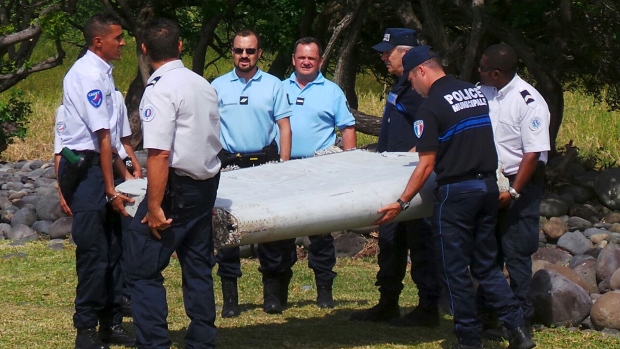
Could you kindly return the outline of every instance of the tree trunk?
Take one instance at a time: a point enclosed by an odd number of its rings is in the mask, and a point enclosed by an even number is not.
[[[380,131],[381,125],[381,119],[380,117],[367,114],[361,112],[355,109],[350,108],[350,110],[354,116],[356,122],[355,127],[356,131],[369,135],[378,136]]]
[[[484,0],[472,0],[472,26],[468,44],[467,44],[465,60],[460,71],[460,79],[467,81],[472,81],[472,73],[476,71],[474,68],[476,65],[477,54],[481,39],[484,32],[483,24],[484,8]]]
[[[402,0],[390,0],[398,17],[403,25],[408,28],[414,29],[421,35],[423,26],[421,22],[414,12],[410,1]]]

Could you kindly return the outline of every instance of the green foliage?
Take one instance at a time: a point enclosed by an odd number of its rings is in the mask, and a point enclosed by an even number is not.
[[[6,103],[0,100],[0,124],[2,125],[0,129],[0,152],[6,149],[7,145],[13,143],[14,139],[17,138],[22,140],[25,138],[27,130],[26,123],[27,118],[32,112],[31,107],[31,103],[23,99],[23,93],[15,92]]]

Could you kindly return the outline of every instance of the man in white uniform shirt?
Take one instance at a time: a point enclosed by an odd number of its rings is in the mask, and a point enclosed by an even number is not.
[[[130,226],[130,233],[124,236],[123,243],[127,283],[132,300],[133,319],[136,332],[136,345],[140,348],[170,348],[171,344],[167,329],[167,304],[162,271],[168,266],[171,255],[176,251],[182,269],[183,281],[182,287],[186,313],[191,320],[184,339],[186,348],[214,348],[215,332],[215,305],[211,270],[215,263],[212,230],[212,211],[219,182],[220,162],[217,155],[221,148],[219,137],[219,117],[216,92],[203,77],[184,67],[179,57],[182,47],[178,25],[169,19],[154,19],[143,29],[145,40],[141,50],[147,56],[154,71],[148,80],[139,110],[143,128],[144,148],[148,150],[147,169],[148,179],[147,192]]]

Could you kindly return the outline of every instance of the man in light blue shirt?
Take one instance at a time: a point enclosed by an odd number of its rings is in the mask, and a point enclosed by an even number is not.
[[[345,151],[356,147],[355,120],[348,107],[346,98],[338,85],[326,79],[319,71],[322,63],[322,51],[319,42],[313,38],[307,37],[298,40],[294,45],[294,52],[292,56],[292,61],[295,71],[284,83],[293,114],[290,119],[294,137],[291,153],[291,159],[315,156],[315,152],[336,144],[336,126],[341,131]],[[308,265],[315,272],[315,280],[317,288],[317,305],[322,308],[334,308],[334,303],[332,293],[332,286],[336,273],[332,270],[336,262],[335,251],[332,234],[309,236],[310,242]]]
[[[291,112],[281,80],[260,70],[256,64],[262,53],[259,36],[252,30],[242,30],[236,34],[233,40],[232,51],[234,70],[214,80],[211,85],[217,90],[221,125],[220,137],[223,149],[219,155],[224,165],[237,165],[241,167],[247,167],[275,160],[289,160],[291,147],[291,132],[289,119]],[[289,283],[292,276],[291,268],[297,260],[294,238],[287,240],[259,244],[258,249],[260,264],[259,271],[263,274],[264,296],[264,310],[268,313],[281,313],[287,301]],[[241,271],[238,247],[218,250],[216,257],[219,266],[217,274],[221,277],[224,303],[222,309],[222,317],[234,317],[239,315],[237,280],[242,275]]]

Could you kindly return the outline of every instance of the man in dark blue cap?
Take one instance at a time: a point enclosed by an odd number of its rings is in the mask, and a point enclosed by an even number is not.
[[[379,253],[378,257],[379,269],[375,286],[379,287],[380,299],[377,305],[369,309],[352,313],[350,319],[354,321],[388,321],[395,326],[414,326],[435,327],[439,325],[438,299],[440,292],[440,286],[436,270],[431,227],[425,220],[419,219],[405,222],[384,224],[379,227]],[[407,77],[403,73],[402,58],[405,53],[418,44],[416,31],[405,28],[388,28],[384,34],[383,41],[372,48],[382,54],[381,58],[385,63],[389,73],[395,75],[395,81],[389,94],[383,116],[377,149],[378,152],[406,152],[415,150],[415,137],[412,130],[417,110],[424,100],[419,94],[412,89]],[[412,311],[401,318],[398,303],[407,266],[407,255],[410,250],[411,265],[411,276],[418,289],[419,305]]]
[[[434,195],[435,201],[432,221],[436,253],[442,264],[442,275],[449,294],[450,304],[454,317],[454,330],[459,342],[455,349],[482,349],[482,325],[477,315],[473,277],[479,284],[478,291],[483,293],[487,301],[498,312],[498,316],[510,333],[509,349],[530,349],[536,346],[524,326],[523,313],[506,280],[496,262],[497,242],[494,235],[497,218],[499,191],[496,179],[497,157],[487,99],[475,86],[445,74],[439,56],[428,46],[417,46],[403,55],[403,66],[414,89],[427,99],[419,108],[413,129],[417,138],[416,146],[420,159],[404,191],[396,201],[381,208],[377,212],[385,214],[375,223],[384,224],[394,218],[418,192],[434,170],[436,174],[437,187]]]

